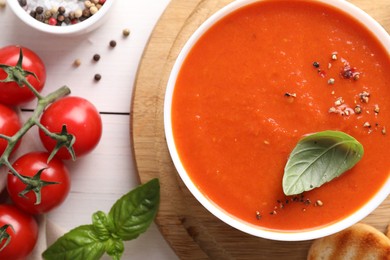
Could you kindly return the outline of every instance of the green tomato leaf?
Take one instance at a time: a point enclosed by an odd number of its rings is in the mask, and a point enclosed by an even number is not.
[[[137,238],[141,233],[145,232],[152,222],[157,214],[160,198],[160,187],[158,179],[154,179],[138,187],[125,195],[116,202],[111,209],[108,215],[108,221],[110,222],[111,232],[123,240],[129,240]]]
[[[283,190],[286,195],[294,195],[311,190],[324,184],[339,176],[346,171],[352,168],[355,164],[359,162],[364,153],[363,147],[356,139],[349,135],[339,131],[331,131],[329,130],[305,136],[300,140],[290,155],[284,170],[283,183]]]
[[[84,225],[76,228],[70,231],[61,237],[52,245],[42,253],[43,259],[50,260],[66,259],[79,260],[93,260],[100,259],[105,252],[106,248],[105,242],[101,242],[95,229],[93,225]]]

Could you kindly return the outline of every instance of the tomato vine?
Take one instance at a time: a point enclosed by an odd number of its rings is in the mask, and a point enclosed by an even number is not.
[[[48,106],[57,100],[70,94],[71,92],[67,86],[63,86],[51,93],[43,97],[30,83],[26,78],[28,76],[32,76],[36,78],[36,75],[32,72],[27,71],[22,68],[23,54],[22,48],[21,47],[18,61],[16,65],[12,66],[4,64],[0,64],[0,68],[6,72],[7,77],[0,82],[13,82],[17,83],[19,87],[26,87],[33,92],[37,100],[37,105],[32,114],[15,134],[11,136],[0,134],[0,138],[1,138],[7,141],[7,146],[0,158],[0,167],[3,165],[7,167],[13,175],[20,179],[26,186],[25,190],[21,191],[22,195],[31,191],[35,193],[36,199],[36,204],[39,204],[41,200],[41,188],[48,185],[54,185],[55,183],[45,181],[41,179],[39,173],[33,177],[23,176],[16,171],[8,159],[20,139],[34,126],[36,126],[57,143],[56,147],[52,151],[48,160],[49,161],[54,157],[59,148],[66,147],[74,161],[75,157],[73,146],[75,140],[74,136],[68,132],[66,126],[64,125],[60,133],[53,133],[45,127],[39,122],[39,118]]]

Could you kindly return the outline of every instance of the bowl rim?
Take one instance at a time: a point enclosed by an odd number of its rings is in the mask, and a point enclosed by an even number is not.
[[[279,231],[269,229],[246,222],[234,216],[227,212],[203,194],[192,181],[181,162],[179,155],[176,148],[171,125],[172,125],[171,110],[172,98],[176,81],[178,75],[182,64],[193,46],[206,31],[218,21],[230,13],[242,7],[257,2],[270,0],[236,0],[217,11],[198,27],[183,46],[172,68],[167,84],[165,95],[163,114],[164,114],[164,128],[166,141],[171,158],[180,177],[195,198],[212,214],[227,224],[237,229],[253,236],[280,241],[301,241],[314,239],[330,235],[340,231],[360,221],[377,208],[387,197],[390,193],[390,176],[387,180],[373,197],[359,209],[355,212],[343,219],[327,225],[311,229],[300,231]],[[390,51],[390,36],[384,28],[373,18],[361,9],[351,3],[344,0],[316,0],[325,5],[331,6],[348,14],[359,21],[370,30],[386,49]]]
[[[85,31],[89,31],[89,29],[93,27],[95,23],[96,23],[105,16],[110,8],[113,4],[115,0],[107,0],[98,12],[87,19],[79,23],[65,26],[54,26],[46,24],[37,20],[28,14],[28,13],[24,8],[20,6],[19,1],[15,0],[7,0],[7,4],[9,5],[13,12],[23,23],[40,31],[57,35],[66,35],[75,34],[79,32]]]

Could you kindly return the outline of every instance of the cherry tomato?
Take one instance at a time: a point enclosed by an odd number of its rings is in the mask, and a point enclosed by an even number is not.
[[[40,120],[40,123],[53,133],[60,133],[63,125],[66,125],[68,133],[75,136],[75,142],[73,147],[76,157],[79,157],[92,151],[98,144],[102,134],[102,121],[99,113],[92,103],[83,98],[77,97],[65,97],[51,104],[44,112]],[[56,141],[48,136],[40,129],[39,133],[41,140],[46,149],[51,152],[56,145]],[[56,156],[61,159],[71,159],[71,155],[65,147],[63,147],[57,152]]]
[[[23,191],[27,186],[18,178],[12,174],[8,174],[7,179],[7,190],[12,200],[18,207],[27,212],[33,214],[37,214],[46,213],[58,206],[66,199],[70,189],[70,180],[69,173],[63,162],[61,160],[54,158],[48,163],[47,162],[49,155],[47,152],[32,152],[24,155],[17,159],[13,164],[13,167],[20,175],[32,177],[40,170],[44,169],[41,174],[41,180],[48,182],[55,182],[58,184],[52,184],[42,187],[41,192],[41,200],[40,204],[35,205],[36,201],[36,196],[34,192],[30,191],[24,195],[25,197],[20,196],[19,193]]]
[[[23,52],[23,57],[22,68],[27,71],[35,73],[37,79],[31,75],[27,76],[28,81],[39,93],[44,86],[46,79],[46,71],[45,66],[43,62],[38,55],[31,50],[27,48],[18,46],[8,46],[0,49],[0,64],[15,66],[18,61],[21,47]],[[5,82],[0,82],[0,103],[12,106],[20,105],[21,104],[30,101],[36,97],[26,86],[20,88],[17,83],[13,82],[3,83]],[[2,69],[0,69],[0,80],[5,79],[7,76],[6,72]]]
[[[7,136],[11,136],[15,134],[21,127],[21,124],[18,116],[16,112],[12,109],[4,105],[0,104],[0,134],[6,135]],[[8,142],[0,137],[0,156],[2,155],[6,148],[8,144]],[[14,150],[15,151],[17,147],[17,145]]]
[[[31,252],[34,248],[38,238],[38,225],[35,219],[30,215],[22,211],[16,207],[12,205],[2,204],[0,207],[0,227],[3,227],[5,225],[11,225],[13,228],[9,227],[5,230],[11,237],[10,243],[0,252],[0,260],[8,260],[25,259]],[[3,239],[0,243],[0,248],[7,242]]]

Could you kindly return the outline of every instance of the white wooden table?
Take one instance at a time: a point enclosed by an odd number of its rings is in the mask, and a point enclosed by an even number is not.
[[[72,95],[84,97],[94,103],[102,115],[103,123],[103,135],[100,143],[93,153],[74,162],[66,162],[72,174],[72,187],[69,196],[62,206],[47,215],[47,219],[66,231],[79,225],[91,223],[91,215],[98,210],[108,212],[112,204],[122,195],[138,185],[138,179],[133,159],[130,136],[130,105],[136,74],[142,54],[155,24],[170,0],[116,0],[107,22],[100,28],[91,33],[75,37],[57,37],[34,31],[18,20],[11,11],[9,7],[0,10],[0,46],[15,44],[23,45],[34,50],[40,55],[47,66],[47,82],[43,93],[48,93],[63,85],[68,85],[72,91]],[[127,242],[123,259],[173,259],[177,258],[157,229],[154,224],[147,232],[135,240]],[[43,149],[33,130],[28,135],[18,153],[19,155],[32,149]],[[121,31],[125,28],[129,28],[131,33],[130,37],[124,38]],[[99,62],[92,62],[92,57],[96,53],[102,55]],[[74,59],[80,59],[82,63],[78,68],[72,66]],[[96,73],[102,74],[102,79],[96,83],[93,78]],[[114,48],[109,48],[109,40],[115,40],[118,45]],[[35,104],[26,104],[25,108],[33,108]],[[23,117],[29,117],[29,112],[23,112]]]

